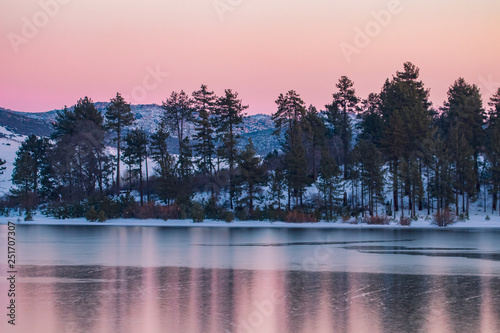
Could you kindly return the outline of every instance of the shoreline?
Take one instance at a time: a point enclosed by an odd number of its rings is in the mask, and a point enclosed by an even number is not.
[[[388,225],[370,225],[362,223],[354,224],[338,222],[296,223],[261,221],[235,221],[228,223],[224,221],[206,220],[200,223],[195,223],[191,220],[158,220],[152,219],[148,220],[132,219],[114,219],[103,222],[89,222],[84,218],[60,220],[51,217],[41,216],[35,216],[33,221],[25,221],[20,217],[15,216],[11,217],[0,217],[0,225],[5,225],[9,222],[21,225],[46,226],[89,226],[100,227],[104,226],[131,227],[199,227],[222,228],[290,228],[313,229],[390,229],[404,230],[409,229],[456,230],[477,229],[500,230],[500,218],[491,219],[487,222],[484,218],[480,219],[472,217],[470,221],[458,222],[448,227],[439,227],[426,220],[413,221],[411,226],[402,226],[396,223],[392,222]]]

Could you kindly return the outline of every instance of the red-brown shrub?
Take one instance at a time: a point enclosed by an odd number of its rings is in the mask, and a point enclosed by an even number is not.
[[[365,223],[371,225],[387,225],[390,223],[390,219],[389,217],[385,215],[381,216],[376,215],[374,216],[367,216],[363,218],[363,223]]]
[[[434,214],[433,219],[433,224],[438,225],[436,226],[444,227],[452,224],[456,222],[456,218],[455,214],[451,212],[449,208],[446,208],[439,210]]]
[[[409,217],[401,217],[400,220],[400,225],[403,226],[410,226],[411,224],[411,218]]]
[[[350,215],[345,215],[341,217],[343,223],[350,223],[350,219],[351,219]]]
[[[316,223],[317,221],[316,217],[314,215],[301,212],[301,211],[294,210],[288,212],[285,218],[285,222],[294,223]]]
[[[175,219],[179,217],[180,210],[178,206],[174,204],[174,205],[167,206],[152,202],[148,202],[143,204],[143,206],[137,205],[133,210],[133,217],[140,219],[161,219],[166,220],[171,219]]]

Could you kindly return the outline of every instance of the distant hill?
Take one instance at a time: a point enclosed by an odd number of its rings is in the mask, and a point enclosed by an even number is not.
[[[35,134],[39,136],[49,136],[52,132],[52,126],[50,120],[42,118],[43,116],[38,117],[34,115],[43,115],[43,113],[31,114],[19,112],[15,112],[4,108],[0,108],[0,126],[4,127],[13,133],[21,135],[26,135]]]
[[[20,135],[26,135],[34,134],[38,136],[49,136],[53,131],[53,122],[55,121],[57,110],[33,113],[13,111],[4,108],[0,108],[0,126],[4,127],[11,132]],[[245,117],[241,131],[242,139],[239,145],[244,146],[250,137],[256,148],[258,154],[265,155],[275,149],[279,149],[279,141],[271,134],[275,127],[270,115],[258,114]],[[144,128],[150,134],[154,132],[164,110],[159,105],[153,104],[130,105],[137,120],[135,126]],[[103,113],[109,103],[104,102],[96,102],[95,105]],[[175,154],[176,146],[176,138],[171,138],[170,146]],[[193,131],[194,127],[187,130]]]

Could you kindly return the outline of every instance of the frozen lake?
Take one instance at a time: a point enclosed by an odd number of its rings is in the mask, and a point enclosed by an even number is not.
[[[16,251],[18,259],[17,302],[17,323],[15,330],[2,319],[2,332],[303,332],[500,332],[500,230],[328,229],[105,227],[51,226],[18,226]],[[1,252],[0,283],[2,298],[7,294],[6,271],[6,225],[0,225]]]

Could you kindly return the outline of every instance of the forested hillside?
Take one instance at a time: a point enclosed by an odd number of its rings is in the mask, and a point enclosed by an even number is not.
[[[147,129],[119,93],[105,105],[96,106],[89,97],[81,98],[75,106],[55,113],[51,138],[30,135],[21,146],[16,157],[11,194],[2,198],[3,212],[8,215],[9,209],[22,208],[29,219],[33,210],[40,208],[44,213],[61,218],[86,216],[90,221],[120,217],[157,218],[193,218],[196,222],[205,219],[265,219],[295,222],[360,218],[370,223],[384,224],[396,216],[403,225],[420,215],[432,216],[440,226],[468,217],[470,204],[487,196],[493,211],[497,211],[500,177],[500,90],[484,104],[478,87],[458,78],[449,88],[447,101],[440,108],[429,103],[429,91],[419,77],[419,69],[411,63],[405,63],[403,69],[386,80],[381,90],[362,99],[356,93],[354,82],[344,76],[339,79],[330,104],[318,108],[303,101],[298,92],[292,90],[277,96],[272,128],[253,137],[243,129],[246,105],[231,88],[218,96],[205,85],[193,93],[172,92],[157,111],[159,120]],[[255,144],[256,140],[280,143],[274,150],[270,142],[266,156],[260,156]],[[112,140],[117,152],[110,154],[105,140]],[[267,122],[265,115],[254,123]]]

